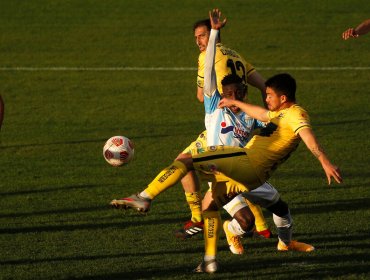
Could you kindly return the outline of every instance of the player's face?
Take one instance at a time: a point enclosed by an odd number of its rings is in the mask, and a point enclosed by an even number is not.
[[[194,33],[196,44],[198,45],[200,52],[202,52],[206,50],[208,44],[210,33],[207,28],[206,26],[200,26],[195,29]]]
[[[234,100],[236,100],[237,99],[242,101],[242,99],[236,97],[241,96],[242,96],[242,87],[237,84],[231,84],[222,86],[222,87],[223,92],[222,97],[228,98]],[[234,113],[236,113],[240,111],[240,109],[239,108],[235,106],[232,106],[228,108]]]
[[[276,111],[280,110],[285,102],[286,98],[285,95],[280,96],[280,95],[277,94],[275,90],[269,87],[267,87],[266,90],[266,103],[270,111]]]

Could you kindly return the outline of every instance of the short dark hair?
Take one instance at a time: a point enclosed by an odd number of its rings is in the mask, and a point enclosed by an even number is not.
[[[244,84],[242,78],[235,74],[228,74],[222,79],[221,84],[222,86],[226,86],[232,84],[236,84],[240,89],[240,95],[234,97],[239,100],[243,100],[247,92],[247,85]]]
[[[202,26],[206,26],[209,31],[211,30],[211,24],[210,19],[202,19],[204,20],[200,20],[194,23],[193,27],[193,31],[195,31],[195,29]]]
[[[282,73],[273,76],[270,78],[265,82],[265,86],[274,89],[281,97],[281,95],[285,95],[286,96],[288,101],[295,102],[296,100],[295,96],[296,88],[296,82],[294,78],[290,75],[286,73]]]

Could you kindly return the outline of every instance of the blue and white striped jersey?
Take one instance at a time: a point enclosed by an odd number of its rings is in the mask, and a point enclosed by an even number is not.
[[[230,109],[226,108],[221,109],[217,108],[218,104],[222,97],[217,88],[216,77],[216,73],[214,69],[214,64],[216,44],[217,30],[212,29],[206,51],[204,78],[204,92],[205,120],[205,124],[207,132],[207,146],[223,145],[230,146],[237,146],[244,147],[251,138],[251,133],[255,128],[264,127],[263,123],[250,117],[244,112],[240,111],[238,114],[234,114]]]

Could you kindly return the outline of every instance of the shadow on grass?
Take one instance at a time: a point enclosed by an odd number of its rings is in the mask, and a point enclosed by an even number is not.
[[[90,218],[92,223],[84,224],[76,224],[72,225],[70,224],[66,225],[62,224],[58,225],[42,225],[27,227],[5,228],[0,228],[0,234],[17,234],[49,232],[62,232],[66,231],[87,230],[96,230],[111,229],[122,229],[130,227],[134,227],[138,225],[132,222],[132,220],[126,221],[123,219],[118,222],[96,223],[96,219]],[[142,219],[137,223],[141,226],[148,226],[159,225],[158,220],[154,218],[151,220],[146,220]],[[176,218],[161,218],[161,224],[176,224],[180,221]],[[89,211],[88,207],[84,211]],[[110,216],[108,220],[112,220]],[[97,208],[92,208],[93,211]],[[76,208],[75,211],[79,211]],[[96,209],[101,209],[100,207]]]
[[[224,272],[232,273],[236,271],[241,272],[245,272],[249,277],[253,276],[258,277],[266,277],[266,279],[322,279],[329,276],[334,276],[355,275],[368,274],[370,271],[369,263],[370,253],[355,253],[347,255],[340,255],[320,256],[312,254],[296,253],[291,252],[295,255],[293,256],[282,253],[278,253],[282,255],[277,258],[271,258],[261,257],[261,260],[258,259],[248,260],[248,262],[238,260],[221,264],[224,269]],[[272,273],[271,268],[276,268]],[[338,260],[340,260],[340,264],[338,264]],[[355,280],[359,278],[351,278]]]
[[[31,147],[53,146],[58,145],[71,145],[85,143],[105,143],[106,140],[107,142],[107,138],[101,138],[97,139],[82,139],[78,140],[60,141],[45,143],[33,143],[27,144],[23,143],[12,145],[2,145],[1,148],[4,149],[20,148]],[[188,138],[189,134],[187,133],[177,133],[175,134],[158,134],[136,135],[131,135],[130,138],[133,139],[146,139],[161,138],[179,136],[187,136]]]
[[[58,191],[74,190],[83,189],[90,189],[100,187],[102,187],[102,185],[94,185],[91,184],[87,185],[78,185],[70,186],[52,187],[48,186],[42,189],[37,189],[27,190],[8,192],[0,192],[0,196],[7,196],[20,195],[24,195],[42,193],[46,193]],[[106,185],[106,184],[103,186],[113,186],[111,185]]]
[[[55,257],[35,259],[29,259],[7,260],[1,260],[0,265],[17,265],[34,264],[54,262],[62,262],[77,261],[81,261],[113,259],[128,258],[132,258],[133,256],[131,252],[127,253],[111,254],[98,255],[94,256],[77,256],[59,257]],[[192,248],[188,248],[184,250],[179,249],[175,251],[174,250],[162,251],[153,251],[149,252],[141,251],[135,254],[135,257],[162,256],[164,253],[169,254],[183,254],[181,255],[200,253],[204,246],[200,244],[199,246],[195,246]]]
[[[331,212],[338,211],[355,211],[368,210],[370,203],[370,198],[360,198],[358,199],[343,200],[323,201],[319,201],[304,203],[300,203],[299,206],[292,204],[290,206],[293,215],[296,214],[306,214],[311,213],[315,214],[322,213],[326,213],[329,208]]]

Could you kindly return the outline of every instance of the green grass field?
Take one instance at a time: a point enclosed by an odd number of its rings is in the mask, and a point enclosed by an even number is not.
[[[0,134],[0,279],[370,279],[370,199],[369,128],[370,34],[348,42],[341,39],[342,32],[369,17],[369,0],[324,0],[199,1],[60,0],[0,1],[0,92],[6,104],[5,118]],[[157,198],[149,214],[141,215],[131,211],[112,210],[108,206],[111,199],[128,195],[140,190],[203,130],[203,107],[195,100],[197,51],[193,41],[192,25],[195,20],[207,17],[208,10],[216,6],[221,9],[229,22],[222,34],[222,41],[240,52],[266,77],[282,71],[291,73],[298,82],[298,100],[310,113],[315,132],[330,157],[343,170],[344,184],[327,187],[323,170],[303,144],[278,171],[271,181],[289,204],[295,222],[294,237],[312,244],[318,249],[310,254],[291,252],[284,254],[276,252],[276,240],[244,239],[246,254],[238,257],[229,253],[224,234],[220,238],[218,259],[222,268],[216,275],[198,275],[191,273],[203,257],[203,241],[200,237],[186,242],[174,239],[173,232],[190,216],[181,187],[177,185]],[[136,160],[122,168],[113,168],[104,161],[101,151],[105,140],[114,135],[126,135],[135,142]],[[250,89],[251,101],[260,102],[257,91]],[[270,214],[265,214],[275,234]]]

